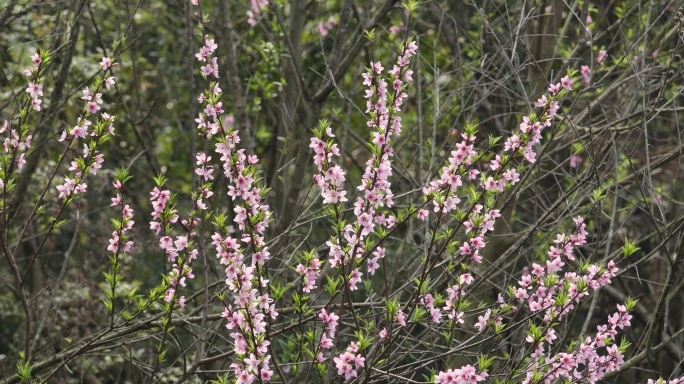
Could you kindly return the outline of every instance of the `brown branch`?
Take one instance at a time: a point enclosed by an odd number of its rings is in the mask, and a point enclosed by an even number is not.
[[[248,154],[253,154],[255,150],[255,143],[253,139],[253,134],[247,110],[246,102],[243,96],[237,63],[238,60],[235,43],[232,35],[234,32],[230,18],[231,14],[228,10],[228,0],[219,0],[219,12],[223,17],[220,38],[224,46],[223,50],[226,55],[226,59],[221,67],[225,69],[226,75],[231,89],[232,97],[235,107],[235,126],[239,130],[239,134],[243,147]]]
[[[366,39],[363,35],[363,31],[375,28],[385,17],[399,0],[386,0],[373,17],[369,19],[364,23],[360,21],[358,26],[352,38],[353,44],[336,66],[329,69],[329,73],[332,73],[332,82],[328,76],[316,92],[312,96],[312,100],[316,103],[320,103],[326,99],[330,92],[334,90],[335,86],[346,73],[353,62],[367,43]],[[331,66],[337,63],[331,61]]]

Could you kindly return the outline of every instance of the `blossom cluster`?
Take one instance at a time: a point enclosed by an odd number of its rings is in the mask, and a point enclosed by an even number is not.
[[[435,298],[429,293],[425,295],[420,299],[420,305],[424,306],[431,320],[436,323],[440,323],[440,321],[443,316],[441,312],[437,306],[435,306]]]
[[[269,0],[250,0],[250,9],[246,13],[248,17],[247,21],[250,26],[254,27],[257,23],[257,18],[263,11],[269,7]],[[198,5],[194,3],[199,0],[193,0],[193,4]]]
[[[485,380],[489,375],[485,372],[478,372],[476,368],[470,365],[466,365],[458,369],[450,369],[445,372],[440,372],[435,378],[434,383],[439,384],[475,384]]]
[[[676,378],[672,380],[665,380],[661,378],[657,379],[658,380],[648,379],[647,384],[679,384],[684,383],[684,377],[679,377],[681,378]]]
[[[471,284],[474,280],[472,275],[469,273],[464,273],[459,276],[456,284],[447,289],[448,297],[445,302],[443,309],[447,314],[448,318],[455,324],[463,324],[464,322],[463,318],[464,314],[462,306],[462,301],[467,294],[467,292],[464,287]],[[433,320],[439,319],[437,314],[432,315]],[[435,311],[431,310],[431,314]]]
[[[317,26],[316,27],[316,31],[323,37],[327,36],[330,30],[331,31],[337,23],[336,19],[332,16],[331,16],[324,22],[318,22]]]
[[[545,344],[551,345],[558,337],[552,325],[573,309],[575,304],[583,297],[588,295],[587,288],[595,290],[610,283],[610,279],[616,275],[617,269],[613,261],[609,262],[605,270],[596,265],[588,264],[584,269],[587,273],[583,275],[571,271],[559,276],[566,260],[575,260],[573,253],[575,247],[586,243],[586,225],[581,217],[573,219],[577,228],[572,235],[559,234],[547,253],[549,257],[544,266],[533,262],[531,270],[525,270],[517,288],[509,287],[509,295],[534,313],[542,315],[542,325],[536,326],[531,322],[526,340],[533,345],[530,355],[531,360],[523,383],[543,381],[548,384],[558,377],[565,377],[572,380],[586,377],[591,382],[597,381],[608,371],[617,369],[624,361],[621,349],[616,346],[607,347],[607,355],[600,355],[596,349],[606,346],[606,341],[615,337],[618,328],[629,326],[631,317],[626,306],[618,305],[618,312],[610,316],[607,325],[599,326],[597,335],[593,338],[587,337],[574,353],[561,353],[552,357],[545,357]],[[447,290],[449,297],[443,310],[452,312],[448,315],[454,324],[463,323],[462,316],[458,305],[466,294],[463,288],[474,280],[470,274],[462,274],[457,279],[458,283]],[[489,309],[479,317],[475,326],[481,333],[489,325],[502,326],[504,319],[500,313],[506,310],[517,311],[516,307],[504,303],[503,297],[499,295],[499,302],[503,311]],[[464,367],[460,370],[439,372],[435,379],[435,383],[474,383],[481,380],[475,379],[477,372],[471,369],[467,369],[470,379],[463,376]],[[420,303],[430,310],[430,315],[433,321],[437,322],[441,316],[434,308],[432,295],[427,294]],[[488,376],[485,372],[481,372],[482,381]],[[579,365],[585,365],[585,370],[579,369]]]
[[[0,189],[4,189],[9,180],[11,185],[10,175],[16,170],[21,170],[26,162],[25,157],[26,152],[31,147],[33,135],[29,134],[29,130],[22,126],[29,111],[23,110],[21,119],[16,126],[6,119],[0,128],[0,134],[8,133],[3,142],[5,152],[3,156],[3,166],[0,172]],[[36,111],[40,111],[40,107],[42,100],[38,97],[43,96],[42,84],[38,84],[41,71],[45,63],[51,57],[47,51],[42,54],[35,53],[31,56],[32,66],[24,70],[24,74],[29,78],[28,86],[25,90],[28,95],[27,102],[27,107],[30,106]],[[22,127],[17,130],[16,127]]]
[[[315,136],[311,138],[309,147],[313,149],[314,153],[313,161],[319,172],[313,175],[313,180],[321,189],[321,195],[323,198],[323,204],[332,205],[333,209],[333,214],[337,215],[341,209],[340,207],[341,203],[348,201],[344,187],[345,178],[346,172],[338,165],[333,165],[332,160],[334,156],[340,157],[338,145],[332,139],[336,136],[332,133],[332,129],[327,121],[321,121],[319,129],[314,129]],[[315,283],[321,268],[313,268],[299,264],[296,271],[301,274],[305,273],[305,282],[303,291],[308,293],[315,288]],[[338,247],[329,240],[328,245],[332,247]],[[325,142],[323,138],[327,138]]]
[[[165,260],[173,264],[168,276],[168,284],[165,294],[164,301],[168,303],[177,303],[182,309],[185,305],[185,297],[181,296],[176,299],[178,286],[184,287],[187,285],[186,280],[194,278],[195,276],[190,265],[197,257],[199,252],[197,248],[194,248],[192,238],[197,237],[196,229],[200,219],[194,218],[191,213],[188,219],[181,220],[181,224],[188,230],[189,235],[178,235],[173,239],[169,234],[173,224],[177,223],[179,218],[176,208],[171,202],[174,197],[169,190],[163,188],[165,181],[161,176],[156,179],[157,185],[150,193],[150,199],[153,209],[150,227],[158,236],[161,231],[163,233],[158,242],[160,249],[164,252]]]
[[[320,272],[321,264],[320,260],[317,258],[311,258],[311,260],[307,260],[307,265],[298,264],[296,268],[296,272],[303,276],[303,284],[302,291],[308,293],[317,288],[316,281]]]
[[[179,217],[173,205],[168,202],[172,199],[170,191],[160,189],[163,185],[164,181],[161,176],[157,180],[157,185],[151,193],[151,200],[154,210],[152,214],[154,220],[150,222],[150,227],[157,234],[162,231],[162,236],[159,241],[160,248],[164,251],[167,260],[173,264],[168,277],[170,284],[166,291],[165,301],[169,303],[174,302],[178,285],[186,287],[186,279],[195,278],[190,265],[197,257],[199,249],[195,248],[193,239],[202,236],[198,229],[208,207],[205,201],[213,196],[212,185],[214,166],[210,164],[212,157],[203,152],[198,152],[195,156],[196,166],[194,173],[199,176],[199,185],[192,194],[192,209],[186,218],[179,221],[188,234],[176,236],[174,240],[168,233],[172,224],[176,223]],[[202,92],[198,98],[200,104],[207,102],[206,106],[195,121],[198,125],[198,135],[208,137],[218,134],[221,128],[218,120],[223,112],[221,103],[218,99],[222,92],[218,83],[212,82],[208,90]],[[195,55],[196,60],[208,63],[200,68],[200,72],[205,79],[212,76],[218,78],[218,59],[212,56],[218,45],[205,34],[204,44]],[[185,306],[185,296],[179,296],[178,303],[181,308]],[[193,1],[193,5],[199,5],[199,1]]]
[[[599,380],[609,371],[616,370],[624,361],[626,346],[608,345],[617,335],[617,329],[630,325],[629,305],[618,305],[618,312],[609,316],[608,324],[599,326],[597,334],[581,342],[576,351],[550,356],[545,356],[544,347],[558,338],[552,325],[572,310],[582,297],[589,295],[588,289],[595,290],[610,283],[618,269],[613,261],[609,261],[605,269],[593,264],[580,265],[583,273],[567,272],[563,275],[559,274],[567,261],[574,261],[573,249],[586,243],[586,225],[581,217],[574,218],[578,230],[572,235],[559,234],[550,250],[545,264],[533,263],[531,268],[524,273],[517,289],[509,288],[509,295],[530,311],[541,316],[542,324],[538,326],[531,322],[526,341],[532,344],[524,383],[541,382],[549,383],[562,376],[571,381],[586,379],[592,383]],[[459,247],[459,255],[470,255],[475,262],[480,262],[479,250],[485,247],[484,234],[493,230],[495,220],[501,216],[499,211],[476,203],[466,212],[459,211],[460,200],[456,189],[462,186],[464,177],[475,180],[480,173],[473,165],[485,155],[478,154],[473,148],[475,130],[467,126],[461,142],[457,144],[439,178],[423,190],[426,200],[432,202],[435,212],[440,214],[456,212],[470,238]],[[515,133],[505,141],[504,150],[512,155],[494,155],[488,166],[493,175],[483,174],[479,185],[484,192],[476,197],[502,191],[520,181],[518,170],[510,166],[512,157],[520,155],[526,163],[534,163],[536,159],[535,145],[539,143],[543,129],[549,126],[560,108],[560,98],[572,88],[573,80],[567,75],[558,83],[549,86],[549,94],[542,96],[537,103],[543,112],[523,117],[519,133]],[[464,323],[461,303],[467,292],[462,288],[472,282],[472,276],[466,273],[457,277],[457,284],[448,289],[449,296],[443,309],[453,324]],[[474,383],[485,380],[488,375],[483,371],[479,373],[474,367],[468,366],[438,373],[434,383]],[[474,325],[481,333],[490,326],[503,327],[505,311],[518,311],[512,302],[506,303],[500,293],[498,300],[501,309],[487,308]],[[431,321],[439,323],[443,315],[435,305],[435,298],[429,293],[419,298]],[[419,209],[416,216],[425,221],[430,213],[425,209]],[[581,71],[586,81],[591,72],[588,68]],[[601,354],[598,349],[606,347],[606,354]],[[384,328],[380,338],[388,337]]]
[[[216,145],[216,152],[220,154],[225,176],[229,180],[228,194],[234,200],[239,198],[240,203],[236,204],[234,222],[243,233],[242,237],[237,239],[217,231],[212,237],[221,264],[225,265],[226,283],[234,298],[233,304],[229,305],[223,313],[228,320],[227,329],[236,329],[231,334],[237,355],[251,354],[244,360],[244,364],[233,363],[232,367],[240,382],[251,383],[258,373],[262,381],[269,381],[273,373],[269,367],[269,356],[265,356],[269,342],[265,339],[266,323],[266,316],[274,319],[278,316],[269,294],[262,291],[269,281],[262,276],[264,263],[271,257],[264,240],[264,233],[269,223],[270,214],[269,207],[262,202],[265,191],[257,185],[255,176],[256,170],[251,164],[256,162],[256,156],[246,156],[243,149],[236,150],[236,145],[239,141],[238,132],[233,130],[226,133]],[[252,247],[251,262],[246,263],[244,251],[241,242]],[[261,365],[261,370],[256,370],[257,360]]]
[[[221,156],[224,168],[224,172],[230,183],[228,193],[234,200],[239,197],[242,202],[235,207],[234,221],[240,230],[244,231],[242,238],[237,239],[219,232],[214,233],[212,239],[221,263],[225,266],[226,284],[233,295],[233,303],[228,306],[222,314],[228,321],[227,328],[234,331],[229,334],[233,339],[235,351],[239,356],[246,356],[241,363],[233,363],[231,366],[240,383],[251,383],[258,377],[263,381],[269,381],[273,373],[269,366],[270,356],[266,355],[270,343],[266,338],[267,316],[274,320],[278,316],[269,294],[262,289],[267,286],[268,280],[262,277],[264,263],[269,259],[270,254],[263,237],[270,215],[268,206],[263,204],[261,190],[255,183],[254,168],[246,164],[247,158],[243,150],[234,151],[239,138],[237,130],[226,135],[216,146],[216,150]],[[241,242],[252,246],[251,262],[247,264]]]
[[[30,104],[32,108],[36,111],[40,111],[41,107],[42,101],[38,96],[43,96],[42,86],[31,81],[25,91],[30,94]],[[31,56],[31,61],[33,62],[33,66],[24,70],[26,76],[31,77],[35,80],[37,80],[41,67],[43,63],[43,59],[40,54],[37,52]]]
[[[121,192],[124,182],[118,179],[113,182],[114,187],[117,191],[117,196],[111,199],[112,201],[111,205],[119,208],[121,212],[121,221],[115,224],[117,228],[112,234],[112,236],[109,240],[109,245],[107,250],[117,255],[119,252],[128,253],[133,244],[133,241],[127,240],[126,232],[132,228],[134,224],[133,217],[134,211],[128,204],[124,204],[124,202]]]
[[[595,290],[604,285],[610,283],[610,278],[615,276],[617,268],[612,260],[608,263],[608,270],[600,273],[600,267],[595,265],[587,266],[588,275],[578,275],[573,272],[566,273],[562,278],[557,274],[565,265],[564,258],[571,261],[575,260],[573,253],[574,247],[586,244],[586,225],[582,217],[573,219],[577,227],[577,232],[568,236],[559,233],[553,243],[558,246],[551,246],[547,253],[549,257],[544,266],[533,262],[531,271],[525,273],[518,282],[519,286],[513,294],[514,297],[527,305],[531,311],[536,312],[545,309],[544,321],[549,322],[565,314],[574,308],[572,302],[578,301],[589,294],[581,287],[589,287]],[[565,301],[556,301],[554,296],[559,289],[567,290],[568,295]]]
[[[346,381],[357,376],[357,372],[359,369],[364,367],[365,362],[365,358],[359,354],[359,345],[355,342],[351,342],[349,347],[339,356],[333,359],[336,365],[338,375],[344,375]]]
[[[316,359],[316,363],[321,363],[326,360],[322,350],[328,349],[332,349],[334,345],[334,342],[339,320],[339,316],[332,312],[328,313],[324,307],[318,314],[318,318],[321,320],[325,327],[324,331],[321,333],[317,348]],[[343,368],[343,372],[347,372],[348,361]],[[338,370],[340,367],[338,364]]]
[[[534,313],[543,314],[541,326],[530,325],[530,330],[526,338],[526,342],[533,344],[533,351],[530,356],[535,360],[528,367],[524,383],[538,382],[539,374],[543,373],[544,381],[548,383],[559,377],[563,376],[571,380],[585,377],[592,383],[598,380],[608,371],[614,370],[624,362],[622,353],[616,345],[607,348],[608,355],[602,356],[595,351],[600,347],[605,347],[605,339],[613,339],[617,333],[616,327],[622,328],[630,325],[630,316],[626,306],[618,305],[619,312],[609,317],[610,331],[605,325],[597,327],[599,331],[594,338],[588,337],[579,347],[575,354],[561,353],[554,357],[544,357],[544,347],[547,342],[550,346],[558,337],[552,325],[570,312],[582,297],[589,295],[588,289],[597,290],[601,287],[610,283],[618,269],[613,260],[609,261],[605,270],[595,264],[587,264],[584,269],[586,274],[567,272],[563,275],[559,274],[565,264],[564,260],[574,261],[573,249],[586,243],[586,225],[582,217],[578,217],[574,219],[577,229],[572,235],[559,234],[547,253],[549,257],[544,266],[533,262],[531,270],[522,276],[517,289],[509,288],[511,295]],[[581,363],[587,367],[585,372],[581,372],[577,368]]]
[[[9,137],[6,137],[3,143],[5,151],[3,164],[8,164],[2,170],[0,176],[0,189],[5,188],[5,182],[14,169],[14,165],[16,164],[16,169],[21,170],[26,162],[24,158],[26,151],[30,148],[32,140],[32,136],[26,132],[16,131],[11,125],[6,119],[0,129],[0,134],[7,132]]]
[[[83,176],[89,173],[95,175],[98,169],[101,169],[104,161],[104,155],[98,151],[100,145],[110,137],[114,135],[114,126],[115,116],[102,111],[94,123],[89,119],[101,110],[102,96],[98,91],[103,84],[109,89],[111,85],[115,83],[115,77],[106,75],[111,74],[111,68],[117,65],[105,56],[100,64],[103,68],[102,77],[95,82],[94,91],[90,91],[89,87],[85,87],[81,99],[85,100],[84,109],[78,117],[75,125],[62,131],[59,140],[61,142],[67,140],[67,150],[77,138],[84,139],[90,135],[90,140],[87,144],[83,143],[82,155],[76,157],[71,161],[69,169],[70,175],[64,177],[61,185],[55,186],[59,193],[58,197],[67,200],[75,194],[84,194],[88,188]]]
[[[150,223],[150,229],[154,231],[158,235],[161,230],[164,230],[164,236],[165,238],[166,228],[168,224],[176,223],[178,219],[177,211],[169,204],[167,205],[171,197],[171,192],[168,190],[163,190],[156,186],[150,193],[150,200],[152,204],[153,211],[151,214],[153,219]],[[174,261],[177,254],[173,254],[166,256],[170,261]],[[169,247],[164,245],[160,242],[162,249],[166,251]],[[168,245],[170,239],[168,239],[163,242]]]
[[[186,279],[191,279],[195,277],[192,271],[192,268],[185,263],[181,262],[180,264],[172,264],[172,270],[169,274],[170,285],[167,289],[165,293],[164,301],[168,303],[174,302],[176,298],[176,291],[179,285],[186,288]],[[185,307],[185,297],[181,295],[178,299],[178,304],[181,308]],[[196,256],[197,250],[193,248],[187,263],[188,265]]]
[[[538,100],[537,106],[543,109],[539,115],[533,114],[524,117],[519,127],[519,131],[508,137],[504,144],[503,153],[510,152],[510,155],[496,155],[487,165],[491,173],[481,173],[474,165],[485,156],[474,150],[475,128],[469,124],[461,135],[462,141],[456,144],[446,164],[440,171],[440,178],[430,182],[429,186],[423,188],[423,193],[428,201],[432,201],[434,211],[441,216],[456,211],[458,217],[463,219],[462,224],[470,238],[459,247],[460,255],[467,256],[476,263],[482,263],[480,252],[486,245],[484,234],[493,230],[496,219],[502,216],[498,210],[476,202],[465,212],[461,212],[458,205],[461,201],[459,194],[465,178],[474,181],[480,176],[479,186],[483,192],[479,198],[502,191],[520,182],[518,168],[512,165],[512,157],[521,156],[526,163],[534,163],[536,159],[535,145],[540,142],[543,129],[550,126],[553,118],[560,108],[559,100],[567,91],[572,89],[573,79],[569,76],[564,76],[559,83],[549,86],[549,93],[544,95]],[[427,220],[430,211],[420,208],[417,214],[418,219]]]
[[[114,300],[117,296],[116,287],[118,282],[122,277],[120,271],[120,256],[129,253],[134,243],[129,237],[127,233],[134,226],[133,215],[133,209],[127,204],[125,204],[122,192],[124,184],[131,178],[125,168],[116,171],[115,179],[112,184],[116,191],[116,197],[111,198],[111,205],[120,211],[120,219],[113,219],[114,230],[112,233],[107,250],[112,253],[109,258],[111,262],[111,267],[109,273],[104,273],[105,279],[109,285],[109,291],[106,291],[107,298],[103,301],[106,308],[110,314],[110,325],[114,326]]]
[[[393,25],[388,28],[390,29],[388,29],[391,35],[396,35],[400,33],[401,31],[405,29],[405,26],[403,21],[402,21],[397,25]]]
[[[389,79],[382,77],[384,68],[380,62],[371,61],[370,66],[363,75],[367,101],[368,127],[373,128],[371,144],[372,156],[368,159],[359,190],[361,194],[354,203],[355,221],[342,227],[338,225],[338,233],[325,242],[329,248],[329,262],[334,267],[340,268],[345,284],[350,291],[357,290],[363,275],[355,260],[362,259],[366,251],[364,242],[377,226],[391,228],[396,224],[396,217],[385,212],[386,208],[392,208],[394,196],[390,188],[391,184],[388,179],[392,173],[390,157],[394,156],[390,138],[401,134],[401,106],[407,95],[404,91],[412,79],[412,71],[409,67],[409,59],[417,53],[417,44],[408,40],[400,48],[396,65],[388,71]],[[322,121],[311,139],[310,146],[314,151],[313,161],[318,171],[313,177],[314,183],[320,187],[324,205],[329,207],[335,221],[341,224],[342,203],[347,201],[344,185],[346,172],[331,160],[340,156],[339,148],[333,140],[335,136],[328,122]],[[339,374],[349,379],[357,376],[357,371],[364,366],[365,359],[359,354],[359,342],[352,342],[345,352],[333,359]],[[319,270],[310,264],[318,265],[318,259],[308,260],[309,266],[298,264],[296,271],[305,277],[303,292],[308,292],[314,289]],[[380,265],[379,261],[385,257],[385,248],[379,245],[366,259],[369,274],[373,275]],[[324,333],[319,346],[333,346],[334,331],[328,339]],[[401,325],[406,325],[404,313],[398,310],[395,319]],[[323,355],[319,352],[317,362],[323,361]],[[385,338],[388,331],[384,330]]]
[[[598,331],[594,337],[587,336],[572,352],[561,352],[551,357],[543,358],[543,348],[537,347],[531,356],[536,362],[529,367],[524,383],[538,382],[551,383],[556,379],[564,377],[571,382],[575,382],[583,378],[592,384],[603,378],[606,372],[618,370],[620,365],[624,363],[624,353],[627,345],[608,344],[614,340],[617,333],[617,328],[623,328],[630,325],[631,316],[626,306],[617,304],[618,311],[608,317],[608,324],[596,326]],[[606,354],[599,353],[599,348],[606,348]],[[552,339],[547,335],[546,340],[556,339],[555,333]],[[543,367],[541,361],[545,362]]]
[[[434,212],[448,213],[456,209],[461,200],[458,196],[457,191],[459,187],[463,186],[462,178],[467,175],[470,180],[475,180],[480,173],[477,169],[471,168],[474,158],[478,155],[474,148],[474,144],[475,136],[467,132],[461,134],[463,140],[455,146],[455,150],[451,151],[451,155],[448,160],[448,165],[442,168],[440,178],[436,180],[431,181],[429,185],[423,188],[423,194],[427,196],[433,195]],[[418,213],[418,218],[425,221],[428,216],[429,212],[422,208]]]
[[[392,174],[390,157],[394,156],[391,141],[392,135],[401,135],[401,116],[397,115],[401,110],[401,106],[407,95],[404,91],[412,80],[412,70],[408,68],[410,58],[418,52],[416,42],[410,41],[403,44],[396,65],[387,72],[390,76],[389,81],[381,76],[384,70],[381,62],[371,62],[367,72],[363,73],[363,85],[367,86],[365,97],[367,99],[368,127],[373,128],[371,144],[372,155],[367,161],[361,184],[357,187],[361,194],[354,203],[355,222],[344,227],[342,236],[347,244],[341,244],[335,235],[326,243],[330,248],[330,264],[335,267],[349,263],[354,258],[361,258],[365,252],[364,241],[375,230],[376,226],[391,228],[396,224],[396,216],[384,212],[385,208],[391,208],[394,203],[394,195],[390,188],[391,184],[388,179]],[[346,200],[340,186],[344,179],[344,172],[336,166],[327,168],[325,176],[316,176],[315,181],[322,187],[325,203],[332,204]],[[311,140],[316,154],[313,160],[317,165],[328,161],[337,148],[329,142],[324,146],[320,136]],[[362,273],[357,269],[353,269],[347,283],[351,289],[356,289],[356,283],[360,282]],[[378,266],[377,261],[381,256],[377,255],[369,263],[369,271],[372,275]]]
[[[335,136],[327,122],[323,121],[320,130],[316,132],[318,137],[311,137],[311,142],[309,146],[314,150],[314,164],[317,166],[319,173],[314,174],[313,179],[316,184],[321,188],[321,195],[323,198],[323,204],[336,204],[347,201],[346,194],[344,187],[345,176],[346,172],[338,165],[333,165],[331,163],[333,156],[340,156],[339,147],[330,139],[324,141],[322,131],[329,138],[334,138]]]
[[[198,60],[209,63],[200,69],[203,77],[209,81],[207,89],[198,97],[198,102],[206,105],[196,120],[199,134],[209,139],[216,136],[215,151],[219,156],[227,183],[228,194],[235,203],[233,221],[243,235],[237,239],[223,231],[223,224],[218,225],[220,229],[212,235],[212,244],[216,250],[216,256],[225,267],[225,282],[232,295],[232,303],[227,306],[222,315],[226,320],[238,359],[231,367],[239,383],[250,384],[256,380],[260,382],[269,381],[274,373],[270,368],[270,357],[267,353],[270,343],[267,338],[268,318],[275,319],[278,315],[266,289],[268,281],[265,277],[265,262],[271,258],[264,239],[265,231],[268,227],[271,214],[268,206],[262,202],[266,192],[258,183],[257,170],[254,165],[258,162],[257,156],[246,154],[244,149],[236,149],[240,139],[237,131],[230,126],[232,119],[223,115],[222,103],[219,99],[222,92],[218,83],[208,79],[219,77],[217,58],[212,56],[216,47],[214,40],[203,34],[205,43],[196,56]],[[209,181],[213,180],[213,166],[209,165],[211,157],[204,153],[198,153],[196,174],[201,177],[202,184],[196,193],[197,207],[202,210],[207,208],[202,199],[211,197]],[[268,1],[252,0],[248,23],[256,25],[255,17],[268,5]],[[251,258],[246,260],[248,248],[251,248]]]

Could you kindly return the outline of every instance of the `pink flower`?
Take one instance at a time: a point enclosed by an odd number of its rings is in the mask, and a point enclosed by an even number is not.
[[[429,213],[428,211],[424,209],[420,209],[418,212],[417,216],[419,220],[424,221],[425,221]]]
[[[112,65],[111,59],[108,57],[103,57],[100,63],[100,64],[103,68],[105,71],[111,67]]]
[[[73,192],[76,186],[76,181],[67,177],[66,177],[64,181],[64,184],[56,186],[56,188],[59,192],[59,198],[63,198],[70,194]]]
[[[37,68],[42,62],[42,59],[41,59],[39,54],[36,51],[31,57],[32,62],[33,62],[35,67]]]
[[[30,94],[31,98],[35,98],[38,96],[43,96],[42,88],[41,85],[36,84],[32,83],[29,83],[29,85],[26,89],[26,92]]]
[[[412,76],[413,72],[411,69],[407,69],[404,75],[404,80],[408,83],[412,82],[413,80]]]
[[[261,380],[266,381],[270,381],[270,380],[272,377],[274,372],[266,367],[265,367],[260,370],[261,375]]]
[[[170,236],[165,236],[161,238],[159,243],[161,248],[164,249],[166,249],[173,246],[173,242]]]
[[[21,153],[21,154],[17,159],[16,161],[18,169],[20,170],[22,169],[24,164],[26,164],[26,160],[24,158],[25,153]]]
[[[100,108],[98,104],[94,102],[88,102],[86,110],[88,113],[93,114],[97,112]]]
[[[597,58],[596,60],[599,65],[603,65],[606,57],[607,55],[607,51],[605,50],[600,50],[598,53]]]
[[[109,77],[103,81],[107,90],[109,90],[111,86],[115,84],[116,83],[114,77]]]
[[[181,251],[187,247],[188,247],[188,240],[187,236],[177,236],[176,241],[174,242],[177,251]]]
[[[150,224],[150,229],[155,231],[156,234],[160,234],[159,233],[161,229],[161,225],[159,222],[151,221]]]
[[[247,21],[250,26],[253,27],[257,24],[257,20],[256,20],[254,12],[253,12],[249,10],[245,12],[247,13],[248,19]]]
[[[370,275],[374,275],[374,273],[380,266],[378,262],[378,258],[377,257],[375,258],[369,258],[367,259],[367,263],[368,271]]]
[[[133,216],[133,209],[130,208],[129,205],[125,205],[125,206],[122,210],[122,217],[125,218],[132,218]]]
[[[556,84],[553,84],[549,85],[548,89],[551,94],[554,95],[555,95],[560,91],[561,85],[560,83]]]
[[[480,316],[478,316],[478,322],[474,325],[479,329],[477,330],[481,332],[487,325],[487,323],[491,315],[491,310],[487,309],[484,315]]]
[[[538,107],[543,107],[547,105],[548,104],[548,100],[546,95],[542,95],[542,96],[537,102]]]
[[[110,239],[109,240],[109,245],[106,249],[112,252],[115,253],[118,251],[119,245],[119,237],[117,233],[113,232],[112,236],[114,237]]]
[[[581,71],[580,71],[584,81],[586,87],[587,86],[590,84],[591,76],[591,68],[587,65],[582,65],[581,67]]]
[[[350,288],[349,289],[353,291],[357,289],[357,283],[361,282],[361,278],[362,274],[358,269],[356,269],[352,271],[352,272],[349,279],[348,284]]]
[[[325,23],[325,27],[329,30],[330,30],[335,26],[337,25],[337,20],[332,16],[331,15]]]
[[[506,140],[504,148],[504,151],[515,151],[519,148],[520,148],[521,143],[520,139],[517,135],[513,135]]]
[[[372,81],[373,77],[371,73],[362,73],[362,78],[363,76],[364,80],[362,84],[366,86],[370,86],[372,83]]]
[[[168,302],[169,303],[173,301],[173,297],[175,293],[175,289],[173,288],[168,288],[166,291],[164,301]]]
[[[417,52],[418,47],[416,42],[412,40],[406,48],[407,49],[407,53],[411,56],[415,55]]]
[[[69,133],[72,136],[81,138],[85,138],[87,134],[87,130],[85,126],[86,125],[81,126],[77,125],[78,126],[73,127]]]
[[[325,349],[329,349],[333,347],[335,345],[334,344],[332,339],[327,337],[325,333],[322,333],[320,342],[319,343],[320,348]]]
[[[371,62],[370,65],[371,69],[375,71],[375,73],[380,74],[381,74],[384,69],[384,68],[381,63],[382,62]]]
[[[577,155],[572,155],[570,159],[570,167],[573,168],[577,168],[577,167],[583,160],[583,158]]]
[[[388,333],[386,329],[387,328],[383,328],[379,333],[379,337],[383,339],[386,339],[388,337]]]
[[[40,104],[41,106],[42,100],[35,98],[31,100],[31,105],[35,111],[40,111],[41,109]]]
[[[317,25],[316,29],[319,34],[323,37],[327,36],[328,32],[328,30],[324,24],[325,23],[319,22]]]
[[[571,79],[567,76],[566,76],[561,79],[561,86],[567,89],[568,90],[572,90],[572,88],[573,80]]]
[[[402,326],[406,326],[405,313],[404,315],[403,311],[398,311],[396,315],[396,320],[398,324]]]

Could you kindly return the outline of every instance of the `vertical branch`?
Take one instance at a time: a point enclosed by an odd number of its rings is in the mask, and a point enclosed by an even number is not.
[[[233,28],[230,18],[231,14],[228,10],[228,0],[219,0],[219,10],[223,18],[221,32],[221,40],[225,49],[226,59],[223,65],[226,70],[227,78],[230,84],[233,101],[235,105],[235,124],[241,138],[242,146],[245,150],[247,154],[253,154],[255,150],[254,136],[248,115],[246,103],[242,90],[237,63],[238,61],[237,52],[233,36]]]
[[[11,269],[12,274],[16,281],[16,293],[21,303],[25,318],[24,327],[25,325],[24,340],[24,349],[25,361],[29,361],[30,357],[30,348],[31,326],[32,317],[29,305],[24,288],[24,282],[23,282],[14,256],[9,248],[7,234],[7,228],[3,228],[2,233],[0,236],[0,244]]]
[[[541,94],[545,89],[548,82],[546,78],[553,64],[553,60],[555,53],[556,42],[559,38],[558,33],[562,18],[562,11],[565,5],[564,0],[550,0],[548,3],[551,8],[551,14],[543,17],[543,13],[546,12],[546,6],[547,2],[543,1],[539,9],[536,24],[531,22],[530,27],[535,29],[531,31],[532,38],[530,44],[530,51],[534,62],[530,64],[528,75],[528,79],[530,95],[534,97]]]
[[[190,79],[189,106],[188,128],[191,133],[190,136],[190,167],[192,168],[195,160],[196,150],[196,137],[194,127],[195,123],[194,119],[197,112],[197,107],[195,101],[196,87],[195,76],[191,74]],[[195,59],[194,55],[193,38],[192,40],[193,32],[192,13],[190,3],[185,2],[186,20],[186,34],[188,54],[188,67],[189,73],[194,74],[194,66],[193,66]],[[192,171],[192,180],[191,185],[194,190],[196,183],[196,174]]]
[[[320,104],[310,102],[306,85],[303,80],[298,61],[301,55],[303,30],[307,20],[307,16],[305,10],[306,2],[302,0],[291,0],[290,7],[289,29],[274,2],[271,2],[271,6],[284,35],[284,42],[288,57],[283,61],[286,83],[281,118],[285,127],[284,131],[289,133],[286,143],[289,147],[285,154],[294,154],[294,164],[292,168],[286,167],[283,171],[288,173],[288,184],[279,182],[277,187],[281,188],[280,199],[275,206],[279,208],[278,217],[273,233],[280,233],[288,228],[296,213],[295,207],[304,183],[304,178],[309,161],[309,148],[306,144],[306,135],[309,129],[313,127],[319,115]],[[282,163],[287,163],[289,159],[285,158]],[[292,169],[291,174],[287,169]]]
[[[350,17],[354,4],[353,0],[345,0],[342,6],[342,9],[340,15],[340,20],[330,56],[329,63],[331,65],[337,65],[342,55],[345,44],[346,36],[347,31],[350,25]],[[329,68],[327,75],[334,76],[332,70]]]

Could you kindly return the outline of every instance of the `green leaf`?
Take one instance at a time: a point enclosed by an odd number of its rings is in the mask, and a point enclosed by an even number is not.
[[[621,249],[623,252],[623,256],[626,258],[630,256],[642,248],[636,246],[636,243],[633,243],[628,240],[630,239],[625,238],[625,244]]]
[[[31,377],[31,369],[30,364],[28,361],[24,363],[18,362],[16,366],[17,368],[17,373],[21,380],[25,382],[29,382]]]
[[[414,13],[419,3],[417,0],[409,0],[406,2],[402,3],[402,6],[410,13]]]

